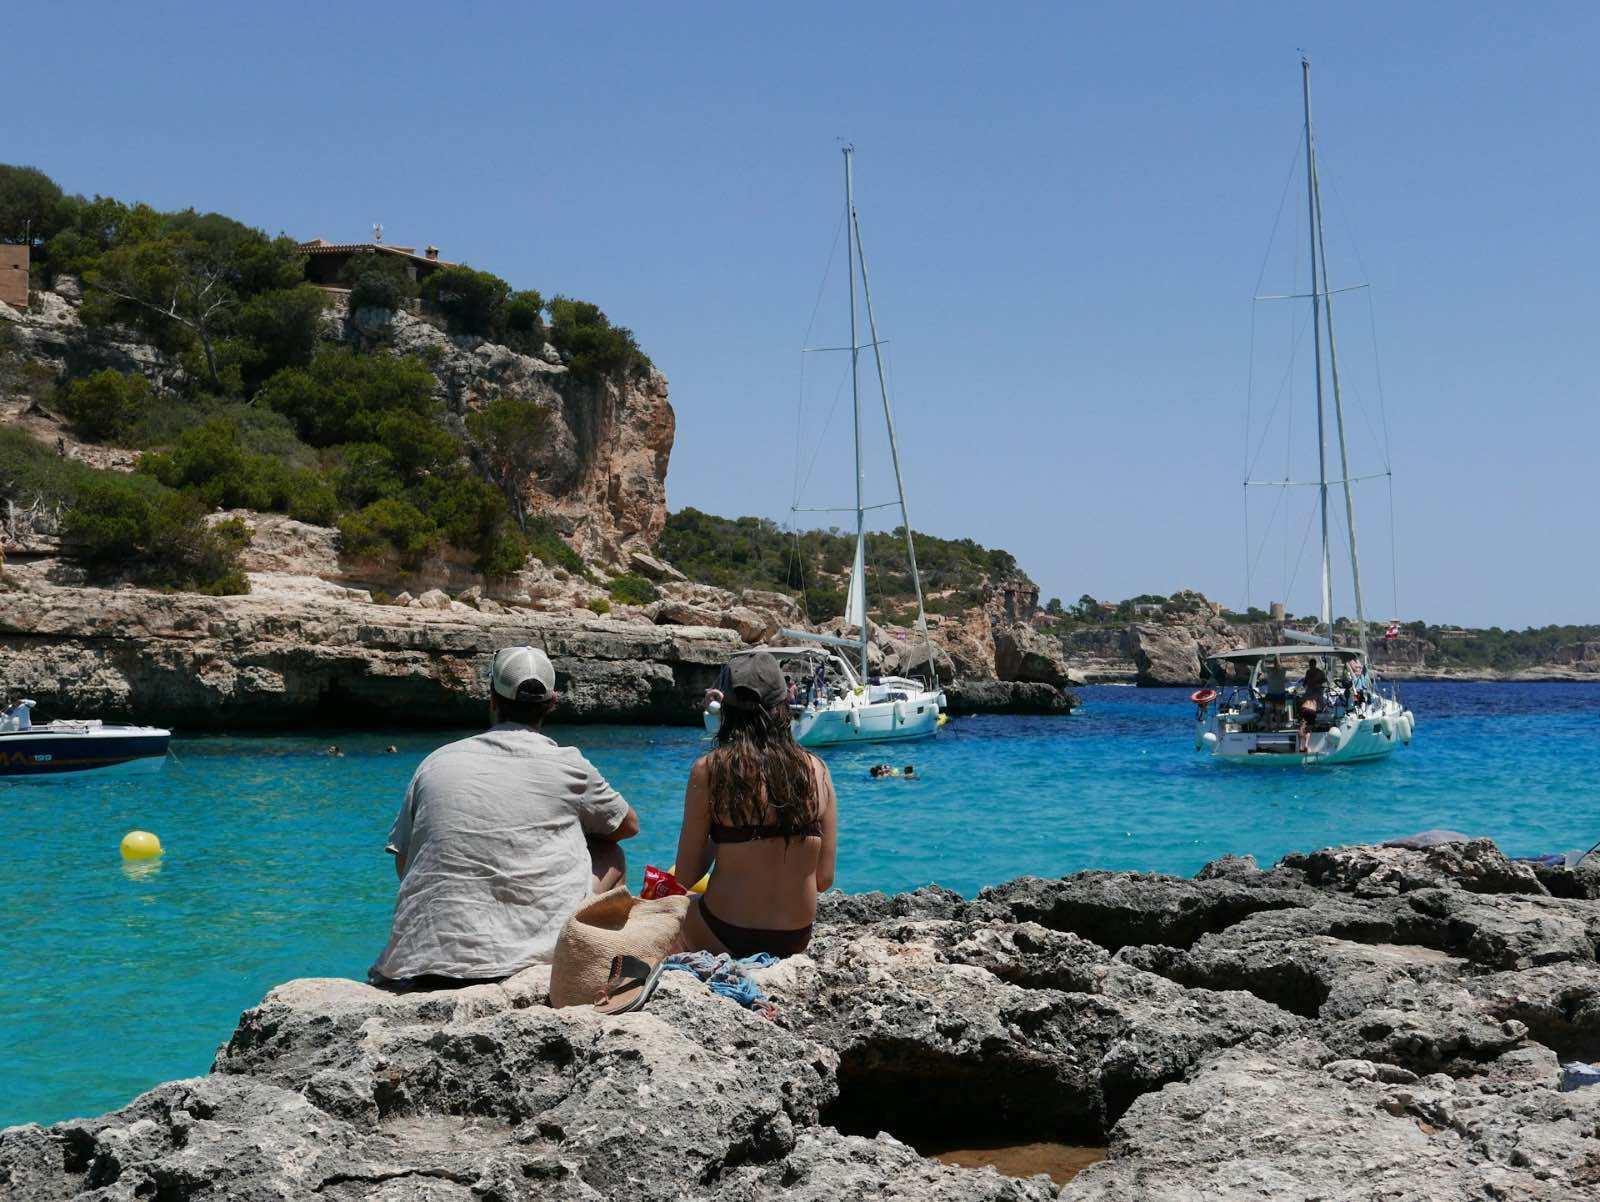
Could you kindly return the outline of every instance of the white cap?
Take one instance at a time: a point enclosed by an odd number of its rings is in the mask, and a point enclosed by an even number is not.
[[[494,658],[491,677],[492,690],[504,700],[516,700],[520,690],[526,695],[550,694],[555,691],[556,677],[552,663],[542,651],[526,646],[515,646],[501,649]],[[537,689],[527,687],[534,684],[539,685]]]

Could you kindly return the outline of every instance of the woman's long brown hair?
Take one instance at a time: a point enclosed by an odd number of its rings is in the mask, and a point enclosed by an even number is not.
[[[715,748],[706,758],[712,821],[734,826],[764,826],[767,807],[774,812],[777,831],[787,841],[820,817],[820,799],[817,794],[812,757],[794,741],[791,730],[791,714],[786,700],[768,709],[751,697],[731,690],[724,700]]]

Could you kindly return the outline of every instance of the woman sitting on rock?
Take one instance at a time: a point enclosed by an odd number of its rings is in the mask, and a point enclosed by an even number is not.
[[[715,871],[703,896],[692,902],[680,938],[681,950],[725,951],[740,959],[760,951],[783,957],[803,951],[809,945],[818,892],[832,886],[836,848],[836,796],[827,766],[793,741],[787,688],[776,660],[767,652],[736,656],[722,673],[723,708],[715,749],[695,762],[689,776],[675,872],[685,882],[697,881],[714,863]]]

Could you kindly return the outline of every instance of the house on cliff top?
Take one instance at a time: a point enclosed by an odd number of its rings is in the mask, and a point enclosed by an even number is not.
[[[440,259],[438,247],[429,245],[421,255],[412,247],[386,244],[379,241],[336,244],[318,238],[300,243],[298,249],[307,256],[306,277],[308,281],[329,290],[346,291],[340,282],[343,271],[358,255],[389,255],[404,263],[413,281],[419,284],[434,272],[457,264]]]

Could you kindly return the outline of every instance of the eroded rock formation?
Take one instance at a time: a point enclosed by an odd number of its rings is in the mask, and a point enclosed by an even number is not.
[[[616,1018],[546,1007],[547,968],[463,991],[393,996],[344,979],[291,981],[246,1013],[208,1076],[161,1086],[104,1117],[0,1132],[0,1189],[27,1199],[355,1198],[414,1199],[941,1199],[1198,1202],[1218,1198],[1369,1198],[1570,1200],[1600,1191],[1600,1088],[1558,1093],[1558,1060],[1600,1051],[1600,902],[1558,897],[1484,841],[1422,851],[1355,847],[1290,858],[1266,873],[1247,860],[1221,860],[1195,879],[1104,873],[1013,881],[966,900],[935,885],[904,895],[826,896],[811,951],[759,974],[780,1012],[771,1022],[670,973],[645,1012]],[[1045,1177],[1011,1178],[925,1159],[916,1148],[1036,1140],[1108,1145],[1106,1158],[1059,1189]]]
[[[41,718],[82,714],[170,724],[189,729],[361,723],[479,724],[487,696],[487,666],[498,647],[525,642],[546,648],[556,666],[567,720],[687,723],[696,719],[698,701],[740,639],[728,630],[617,622],[573,609],[560,616],[483,602],[483,610],[436,592],[404,607],[372,604],[368,596],[312,577],[275,577],[268,588],[239,598],[30,584],[27,590],[0,594],[0,674],[9,690],[37,699]]]

